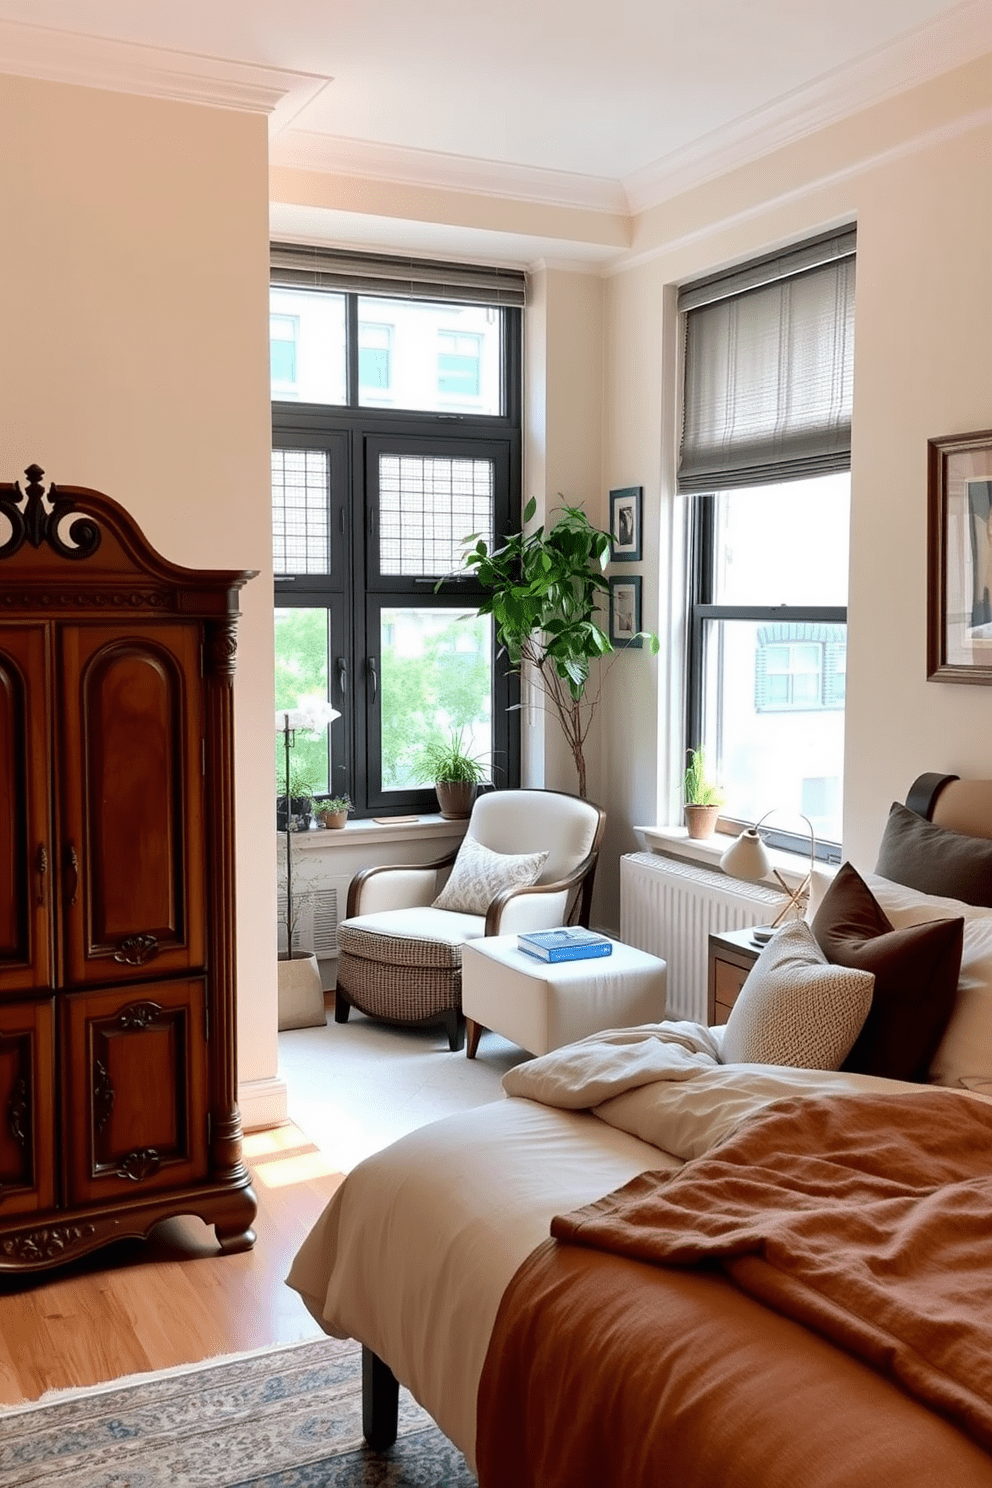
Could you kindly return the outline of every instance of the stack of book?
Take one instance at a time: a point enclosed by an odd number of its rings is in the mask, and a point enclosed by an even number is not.
[[[528,954],[548,962],[557,962],[607,956],[612,953],[613,943],[607,936],[581,927],[566,927],[559,929],[518,934],[518,948]]]

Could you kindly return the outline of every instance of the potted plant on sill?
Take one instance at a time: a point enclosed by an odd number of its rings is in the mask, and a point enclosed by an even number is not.
[[[347,796],[327,798],[314,803],[314,811],[319,824],[322,828],[341,829],[345,827],[352,804]]]
[[[683,777],[683,798],[685,819],[689,838],[697,840],[706,840],[714,834],[718,816],[723,797],[719,788],[709,781],[706,775],[704,752],[701,745],[687,750],[687,765]]]
[[[432,741],[422,749],[419,762],[420,768],[432,775],[441,815],[444,819],[463,819],[470,816],[478,788],[487,779],[487,772],[482,762],[465,751],[462,734],[452,734],[447,741]]]

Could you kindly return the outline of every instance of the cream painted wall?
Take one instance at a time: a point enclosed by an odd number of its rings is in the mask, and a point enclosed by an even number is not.
[[[595,904],[596,922],[619,931],[618,857],[641,846],[633,828],[657,820],[658,780],[668,775],[667,697],[672,646],[669,631],[670,509],[671,472],[663,456],[669,453],[675,403],[664,339],[664,284],[651,264],[607,280],[604,397],[605,445],[601,523],[609,527],[608,491],[625,486],[642,486],[642,561],[612,565],[607,572],[617,576],[642,575],[642,625],[663,641],[658,658],[646,647],[616,656],[609,665],[600,724],[602,798],[609,813]]]
[[[285,1092],[277,1077],[272,797],[273,715],[267,344],[267,137],[264,117],[3,76],[0,80],[0,193],[6,225],[0,245],[3,345],[0,379],[3,479],[15,479],[31,460],[43,465],[49,480],[101,489],[125,505],[168,559],[193,566],[258,569],[260,574],[244,591],[236,684],[238,881],[239,1064],[246,1120],[278,1119],[285,1111]]]
[[[594,524],[604,521],[604,500],[601,489],[601,459],[604,286],[600,276],[545,267],[533,276],[527,313],[525,411],[524,503],[534,496],[538,505],[534,523],[554,522],[556,509],[563,504],[583,506]],[[525,688],[526,701],[522,729],[523,784],[576,791],[577,778],[571,752],[553,715],[541,712],[538,693]],[[595,800],[602,786],[597,733],[586,747],[588,795]]]
[[[987,774],[992,695],[983,688],[927,683],[925,676],[926,526],[926,440],[992,427],[992,253],[992,56],[789,147],[645,215],[634,233],[640,262],[612,275],[607,294],[604,486],[643,482],[649,511],[644,534],[658,549],[644,564],[646,581],[660,592],[659,625],[664,626],[669,587],[679,568],[678,508],[668,484],[675,460],[673,369],[676,364],[674,289],[681,281],[851,219],[859,231],[852,492],[852,533],[844,852],[863,868],[871,868],[889,804],[925,769]],[[643,688],[617,669],[609,681],[610,703],[602,712],[607,805],[613,825],[601,885],[606,923],[614,923],[616,852],[629,845],[633,824],[677,819],[676,769],[664,753],[666,732],[678,736],[681,694],[662,660],[656,686],[641,660]],[[682,637],[668,636],[676,669]]]
[[[926,681],[927,439],[992,428],[992,151],[992,124],[879,170],[866,180],[859,220],[850,615],[849,699],[846,748],[845,848],[857,864],[871,867],[889,806],[924,769],[989,776],[992,694],[986,688]]]

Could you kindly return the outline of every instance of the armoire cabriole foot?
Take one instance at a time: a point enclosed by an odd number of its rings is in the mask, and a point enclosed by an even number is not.
[[[124,1237],[145,1237],[161,1219],[192,1213],[213,1226],[222,1253],[251,1248],[256,1202],[242,1157],[240,1117],[236,1106],[233,695],[238,593],[251,571],[192,571],[161,558],[118,502],[86,488],[42,486],[42,468],[31,465],[26,484],[0,483],[0,1270],[45,1270]]]

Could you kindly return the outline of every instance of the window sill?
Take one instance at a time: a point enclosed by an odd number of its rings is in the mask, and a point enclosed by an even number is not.
[[[378,821],[371,819],[349,820],[345,827],[338,829],[312,827],[308,830],[292,833],[293,851],[342,850],[378,843],[439,839],[463,836],[469,820],[449,820],[436,815],[422,815],[411,821]],[[278,831],[277,837],[284,841],[286,834]]]
[[[644,840],[649,851],[684,861],[701,864],[719,872],[719,862],[724,851],[735,841],[738,834],[717,833],[709,839],[690,839],[684,827],[641,826],[633,828]],[[809,854],[792,852],[774,848],[767,848],[773,869],[777,869],[790,888],[799,887],[809,870]],[[838,865],[818,861],[815,866],[816,877],[829,881],[836,874]],[[775,881],[770,878],[764,881],[775,887]]]

